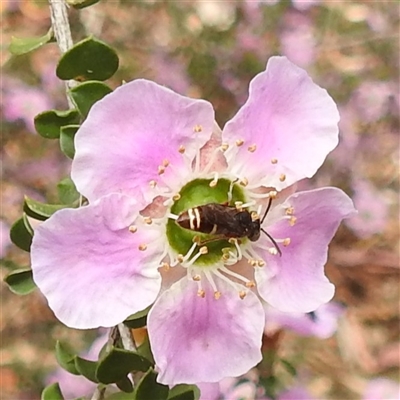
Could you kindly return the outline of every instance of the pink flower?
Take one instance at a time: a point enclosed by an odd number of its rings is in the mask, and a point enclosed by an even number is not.
[[[266,319],[266,333],[273,333],[278,329],[286,328],[292,330],[297,333],[304,336],[315,336],[321,338],[327,338],[333,335],[336,331],[339,317],[344,313],[344,307],[337,303],[331,302],[330,303],[324,304],[311,313],[284,313],[271,307],[265,307]]]
[[[110,327],[153,304],[148,316],[148,333],[161,383],[170,384],[220,381],[225,377],[242,375],[261,360],[261,340],[264,328],[264,313],[260,298],[284,312],[311,312],[332,298],[335,288],[323,274],[328,245],[342,219],[352,214],[354,210],[351,200],[337,188],[326,188],[293,194],[289,186],[301,179],[312,176],[338,141],[338,112],[327,92],[313,83],[306,73],[283,57],[272,57],[265,70],[251,81],[249,99],[221,132],[214,122],[214,110],[209,102],[183,97],[168,89],[146,80],[138,80],[125,84],[96,104],[76,135],[76,155],[72,165],[72,179],[90,205],[77,209],[65,209],[56,213],[36,230],[32,246],[32,266],[34,278],[58,318],[68,326],[78,328]],[[202,235],[194,231],[205,225],[196,206],[229,201],[237,202],[225,224],[244,227],[238,219],[248,217],[247,226],[256,226],[267,205],[272,205],[262,225],[267,234],[261,233],[259,240],[252,241],[247,238],[224,240],[224,236]],[[193,230],[183,229],[175,220],[185,211]],[[219,220],[209,226],[213,232],[223,226]]]
[[[375,378],[369,382],[367,386],[363,396],[363,400],[400,400],[400,383],[386,378]]]

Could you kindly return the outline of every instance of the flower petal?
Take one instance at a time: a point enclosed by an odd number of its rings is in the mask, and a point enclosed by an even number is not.
[[[138,225],[138,231],[132,234],[128,228],[138,216],[136,203],[133,199],[117,194],[111,194],[88,206],[77,209],[64,209],[57,212],[35,230],[31,251],[32,268],[34,280],[48,301],[57,318],[70,327],[85,329],[102,326],[109,327],[121,322],[130,315],[147,307],[155,300],[161,285],[161,278],[157,270],[164,248],[160,242],[160,229],[153,225]],[[140,244],[148,244],[147,248],[144,252],[138,248]]]
[[[264,249],[257,249],[267,261],[266,267],[255,269],[255,278],[258,284],[258,291],[262,298],[274,307],[284,312],[300,312],[304,313],[313,311],[333,297],[334,287],[328,280],[324,274],[324,268],[327,258],[328,246],[342,220],[355,212],[351,199],[343,192],[336,188],[329,187],[305,192],[299,192],[287,198],[279,207],[283,216],[287,207],[294,207],[294,216],[298,219],[292,227],[284,217],[266,230],[275,238],[290,238],[290,244],[286,247],[281,246],[282,254],[281,258],[277,255],[272,256]],[[263,242],[262,238],[255,244],[262,246]],[[274,209],[274,214],[278,211]]]
[[[136,197],[143,206],[158,194],[149,187],[149,182],[154,180],[162,187],[164,183],[171,184],[177,181],[176,173],[187,173],[188,164],[193,160],[197,151],[211,137],[214,120],[214,112],[212,106],[206,101],[187,98],[153,82],[141,79],[123,85],[94,105],[75,137],[76,153],[72,166],[72,177],[79,191],[91,201],[111,192],[119,192]],[[185,149],[185,155],[181,154],[178,150],[182,145]],[[161,177],[159,167],[165,168],[165,172]],[[163,166],[169,162],[172,167]]]
[[[250,84],[248,100],[231,121],[228,122],[223,131],[223,142],[233,143],[237,140],[243,140],[244,144],[233,151],[227,159],[232,170],[239,177],[245,177],[251,182],[259,182],[261,186],[272,187],[280,190],[303,178],[313,176],[331,150],[335,148],[338,142],[338,126],[339,116],[336,105],[326,91],[314,83],[305,71],[293,64],[286,57],[271,57],[268,62],[266,70],[255,77]],[[256,145],[256,151],[248,151],[252,145]]]
[[[180,383],[216,382],[226,377],[238,376],[246,372],[261,360],[261,339],[264,326],[262,305],[256,295],[250,291],[242,301],[236,291],[226,282],[218,279],[217,285],[222,294],[218,300],[213,297],[213,290],[206,280],[202,281],[202,287],[206,294],[204,299],[197,295],[198,288],[196,283],[183,278],[162,294],[153,307],[148,316],[148,330],[153,353],[159,373],[158,379],[160,383],[172,385]]]

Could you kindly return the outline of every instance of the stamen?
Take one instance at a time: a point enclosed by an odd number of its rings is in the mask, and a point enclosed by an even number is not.
[[[222,143],[220,147],[221,151],[226,152],[224,151],[228,150],[229,146],[229,144],[227,143]]]
[[[154,180],[152,180],[149,182],[149,186],[152,188],[155,188],[157,184],[158,183]]]
[[[268,193],[269,197],[269,198],[274,199],[276,199],[277,195],[277,191],[271,191]]]
[[[236,209],[241,211],[242,209],[243,202],[241,201],[235,201],[235,205]]]
[[[242,208],[248,208],[254,206],[256,203],[256,201],[252,200],[252,201],[242,204]]]
[[[151,217],[146,217],[143,219],[146,224],[151,225],[153,221]]]
[[[239,184],[245,187],[248,185],[248,179],[245,177],[243,177],[239,182]]]
[[[274,247],[272,247],[268,249],[268,252],[272,255],[277,255],[278,253],[277,249]]]
[[[297,220],[297,217],[292,216],[289,221],[290,226],[294,226]]]
[[[254,211],[252,212],[251,213],[251,218],[253,222],[260,219],[260,215],[256,212]]]
[[[186,254],[180,261],[182,263],[186,261],[190,258],[197,246],[197,243],[193,243],[189,250]]]
[[[165,167],[163,166],[158,166],[158,175],[162,175],[165,171]]]
[[[197,259],[204,255],[208,253],[208,248],[205,246],[204,246],[200,248],[198,253],[190,260],[186,264],[182,265],[188,267],[194,264]],[[193,244],[196,245],[197,247],[197,244]],[[185,259],[184,261],[186,261]],[[192,246],[193,248],[193,245]]]
[[[128,226],[130,227],[128,228],[131,233],[133,233],[137,232],[137,227],[133,225],[130,225],[132,226]]]
[[[214,297],[217,301],[221,296],[221,292],[217,291],[215,291],[214,293]]]
[[[193,129],[193,132],[196,133],[198,133],[202,131],[203,129],[201,125],[200,124],[196,125]]]
[[[214,177],[213,179],[209,184],[210,187],[215,187],[217,185],[219,176],[218,172],[216,172],[214,173]]]
[[[248,147],[248,151],[253,153],[254,152],[255,152],[257,148],[256,144],[254,144]]]
[[[139,250],[141,251],[145,251],[147,249],[147,245],[145,244],[140,244],[138,247]]]
[[[287,247],[291,242],[291,239],[289,238],[285,238],[284,240],[283,238],[282,244],[283,242],[283,246]]]
[[[184,146],[182,145],[180,145],[178,149],[178,152],[182,154],[185,153],[185,149],[186,150]]]
[[[294,213],[294,207],[290,206],[291,207],[286,208],[285,213],[287,215],[293,215]]]
[[[246,278],[241,275],[230,270],[224,266],[222,267],[220,267],[219,270],[230,276],[234,277],[240,281],[244,282],[246,285],[246,287],[254,287],[255,285],[255,283]],[[251,286],[248,286],[249,285]]]
[[[191,278],[195,281],[200,281],[201,280],[201,276],[197,274],[195,275]]]
[[[244,140],[243,139],[239,139],[235,141],[236,146],[239,147],[243,145],[244,144]]]
[[[247,293],[243,290],[239,292],[239,296],[242,300],[246,297]]]
[[[278,159],[276,158],[272,158],[271,161],[272,164],[277,164],[278,163]]]
[[[281,174],[279,178],[280,181],[283,182],[286,180],[286,175],[285,174]]]
[[[173,195],[172,199],[175,201],[178,201],[181,197],[182,196],[178,193],[174,195]]]
[[[171,265],[170,264],[166,262],[162,262],[160,266],[161,267],[166,271],[169,271],[171,267]]]
[[[205,291],[203,289],[199,289],[197,293],[198,296],[202,298],[205,298]]]

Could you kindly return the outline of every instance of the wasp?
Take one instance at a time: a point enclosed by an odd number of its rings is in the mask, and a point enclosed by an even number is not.
[[[219,240],[240,239],[247,238],[252,242],[258,241],[262,232],[269,238],[280,255],[282,255],[281,251],[275,240],[261,227],[271,207],[272,199],[271,197],[261,220],[259,215],[255,212],[229,205],[228,203],[210,203],[191,208],[181,213],[175,221],[181,227],[193,231],[213,235],[213,238],[203,241],[202,244]]]

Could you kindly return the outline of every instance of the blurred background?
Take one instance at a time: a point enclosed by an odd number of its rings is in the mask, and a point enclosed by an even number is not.
[[[344,305],[335,335],[326,339],[302,335],[291,329],[275,330],[265,341],[265,347],[271,346],[297,370],[296,378],[278,367],[275,373],[289,386],[295,384],[305,388],[310,398],[339,400],[346,399],[394,400],[399,398],[400,343],[399,338],[399,101],[399,32],[400,4],[396,1],[343,1],[339,0],[245,1],[183,1],[105,0],[80,11],[70,9],[70,21],[74,42],[92,34],[115,48],[120,58],[120,71],[107,83],[114,88],[135,78],[149,78],[184,95],[209,100],[214,106],[218,123],[223,126],[246,100],[249,81],[264,68],[270,55],[284,55],[308,71],[316,83],[327,89],[338,105],[341,115],[340,129],[341,141],[314,178],[300,184],[303,189],[331,185],[340,187],[353,198],[360,214],[342,224],[330,248],[330,255],[326,270],[328,277],[337,287],[335,301]],[[45,140],[34,131],[33,116],[49,108],[67,109],[63,83],[56,78],[54,70],[60,54],[56,44],[49,44],[27,55],[11,56],[7,49],[12,36],[22,37],[39,36],[46,33],[50,25],[48,4],[42,0],[1,0],[0,7],[2,30],[1,59],[1,178],[0,251],[2,278],[15,267],[29,265],[29,255],[9,243],[8,231],[12,223],[21,216],[24,194],[40,201],[57,202],[56,183],[69,175],[70,161],[60,153],[59,141]],[[26,296],[16,296],[2,283],[0,326],[1,341],[0,366],[0,399],[39,399],[41,390],[55,371],[54,345],[56,338],[68,343],[75,352],[85,351],[99,332],[71,330],[58,323],[38,290]]]

